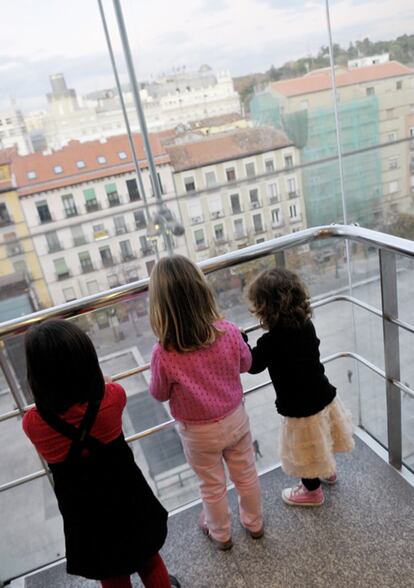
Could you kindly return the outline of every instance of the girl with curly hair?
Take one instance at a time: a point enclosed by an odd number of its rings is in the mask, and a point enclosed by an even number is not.
[[[311,317],[310,298],[305,286],[297,275],[287,269],[275,268],[261,273],[249,287],[248,296],[252,306],[252,311],[259,319],[261,325],[267,332],[259,338],[252,352],[253,361],[248,373],[258,373],[268,369],[276,394],[276,408],[283,417],[280,449],[282,468],[288,475],[300,477],[301,481],[295,486],[283,490],[282,497],[288,505],[317,506],[324,504],[324,496],[320,480],[333,484],[337,481],[335,457],[336,452],[353,450],[352,424],[350,415],[336,396],[336,388],[329,382],[320,359],[319,342]]]

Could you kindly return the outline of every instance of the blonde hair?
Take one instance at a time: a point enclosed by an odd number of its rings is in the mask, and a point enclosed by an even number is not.
[[[215,300],[203,274],[195,264],[180,254],[160,259],[151,272],[149,288],[149,316],[151,326],[160,343],[164,348],[181,352],[191,351],[212,344],[221,332],[213,323],[221,317],[218,311]]]
[[[260,320],[260,324],[266,329],[271,329],[278,325],[295,328],[300,328],[311,318],[312,314],[310,303],[310,297],[306,287],[297,274],[283,268],[276,268],[263,271],[250,285],[248,291],[248,297],[253,306],[252,310]]]

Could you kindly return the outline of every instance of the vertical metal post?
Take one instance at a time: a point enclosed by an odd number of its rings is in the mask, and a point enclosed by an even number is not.
[[[132,134],[121,86],[115,59],[106,20],[102,2],[102,0],[98,0],[98,4],[109,54],[118,92],[119,97],[130,146],[133,160],[138,180],[139,188],[140,192],[141,192],[147,217],[147,222],[150,222],[151,220],[147,199],[141,173],[139,166],[138,159]]]
[[[380,249],[379,254],[383,319],[384,353],[384,358],[386,382],[387,421],[388,443],[389,463],[400,470],[402,463],[402,433],[401,410],[401,393],[399,388],[393,384],[393,380],[400,380],[399,326],[389,322],[388,318],[398,318],[398,308],[396,262],[396,254]]]
[[[158,177],[150,143],[145,117],[142,105],[136,76],[124,20],[120,3],[120,0],[113,0],[113,3],[126,63],[131,85],[131,88],[140,125],[141,133],[144,141],[144,145],[149,167],[150,174],[152,179],[153,188],[158,207],[161,209],[162,205],[162,196],[160,183]],[[169,255],[173,253],[172,241],[170,236],[166,230],[164,225],[161,223],[161,229],[163,236]]]

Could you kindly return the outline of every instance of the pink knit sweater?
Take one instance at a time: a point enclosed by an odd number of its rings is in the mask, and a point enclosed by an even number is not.
[[[167,351],[159,344],[154,345],[151,361],[151,372],[150,393],[158,400],[163,402],[169,400],[172,415],[177,421],[193,423],[203,423],[222,419],[235,410],[241,402],[243,393],[240,378],[240,372],[247,372],[251,364],[251,353],[243,339],[237,326],[227,320],[220,320],[214,324],[223,332],[211,346],[188,352]]]

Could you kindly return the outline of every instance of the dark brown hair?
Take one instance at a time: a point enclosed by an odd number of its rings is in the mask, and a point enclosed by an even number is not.
[[[25,337],[25,347],[28,381],[36,403],[60,415],[74,404],[102,398],[105,384],[95,349],[91,340],[79,327],[69,321],[51,319],[29,329]]]
[[[248,291],[248,297],[253,306],[252,310],[259,319],[262,326],[267,329],[271,329],[278,325],[296,328],[303,326],[312,315],[310,304],[310,297],[305,286],[297,274],[281,267],[263,271],[250,285]]]
[[[215,300],[203,274],[193,262],[181,255],[174,255],[160,259],[152,270],[149,287],[149,295],[150,307],[149,314],[151,327],[164,348],[185,352],[207,346],[215,341],[220,332],[212,323],[221,318],[217,308]]]

